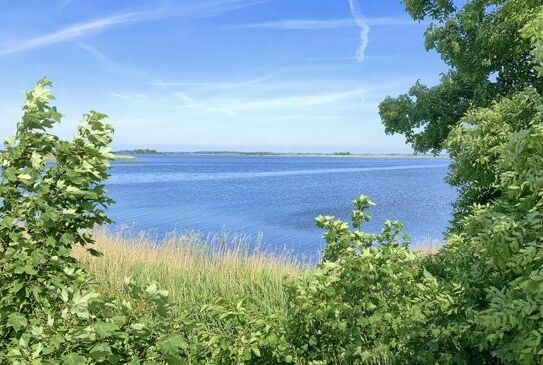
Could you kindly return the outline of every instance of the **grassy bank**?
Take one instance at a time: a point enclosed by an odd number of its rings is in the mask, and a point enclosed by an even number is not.
[[[192,235],[173,236],[158,242],[143,236],[129,238],[119,234],[109,234],[99,230],[95,235],[96,241],[95,248],[104,253],[103,257],[93,257],[80,248],[74,250],[74,254],[94,275],[105,293],[118,295],[121,291],[125,277],[131,277],[142,283],[154,281],[159,282],[161,287],[169,291],[173,301],[185,307],[196,307],[212,303],[219,297],[236,302],[242,298],[258,298],[258,308],[264,312],[272,312],[285,307],[286,301],[285,285],[288,281],[308,275],[311,269],[299,263],[290,255],[273,255],[260,250],[247,250],[248,244],[246,237],[218,235],[207,237]]]
[[[312,267],[299,261],[290,254],[274,254],[260,250],[248,250],[250,243],[246,237],[237,235],[215,235],[206,237],[188,234],[168,237],[160,241],[142,235],[127,237],[120,233],[109,233],[98,230],[95,234],[96,242],[94,247],[103,253],[103,257],[94,257],[81,248],[76,248],[73,253],[94,276],[106,294],[117,295],[121,292],[125,278],[130,277],[140,283],[159,282],[161,287],[169,291],[172,301],[184,307],[198,307],[212,303],[218,298],[223,298],[234,304],[242,298],[257,299],[257,310],[267,313],[275,313],[284,309],[287,301],[285,285],[294,280],[307,278],[313,271]],[[426,242],[413,245],[414,250],[430,255],[437,252],[441,244],[437,242]]]

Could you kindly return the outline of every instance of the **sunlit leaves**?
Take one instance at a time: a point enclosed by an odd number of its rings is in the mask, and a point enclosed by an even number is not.
[[[172,319],[173,313],[168,302],[168,293],[153,284],[146,290],[135,285],[128,286],[125,300],[101,298],[91,278],[71,255],[72,248],[77,245],[85,246],[94,243],[90,231],[94,226],[110,222],[104,210],[112,202],[103,184],[113,157],[109,148],[112,138],[113,128],[105,121],[106,115],[92,111],[84,116],[72,141],[62,141],[47,130],[60,121],[61,115],[50,103],[53,99],[48,79],[41,79],[32,91],[27,92],[21,120],[18,124],[15,136],[8,138],[5,144],[7,151],[2,157],[2,178],[0,184],[0,195],[2,202],[0,209],[0,363],[27,364],[73,364],[147,362],[157,363],[161,356],[154,345],[164,336],[168,336],[182,324]],[[128,300],[134,298],[151,304],[144,314],[133,311]],[[168,355],[168,359],[176,361],[183,359],[182,354]],[[93,255],[101,255],[98,251],[88,248]]]
[[[430,23],[425,33],[426,48],[437,52],[450,68],[443,74],[438,85],[430,87],[417,81],[407,93],[393,98],[388,96],[379,106],[381,118],[388,134],[396,133],[405,135],[406,141],[412,145],[415,151],[424,152],[438,152],[445,148],[443,144],[448,135],[449,129],[457,125],[469,108],[489,106],[493,100],[502,96],[512,95],[530,86],[543,91],[543,83],[538,77],[536,70],[541,66],[532,62],[533,57],[537,58],[537,54],[533,53],[533,45],[541,33],[536,22],[531,22],[540,10],[543,3],[539,0],[523,0],[489,1],[470,0],[460,3],[447,0],[403,0],[407,11],[415,20],[425,20]],[[528,37],[521,37],[521,30],[525,27]]]

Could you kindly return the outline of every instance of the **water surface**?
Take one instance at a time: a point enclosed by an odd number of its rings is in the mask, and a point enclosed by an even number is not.
[[[303,255],[315,255],[322,247],[321,231],[314,224],[315,215],[326,214],[348,219],[352,210],[351,201],[361,193],[368,195],[377,205],[370,210],[373,220],[364,229],[374,232],[380,228],[384,219],[396,219],[405,223],[405,231],[412,236],[413,241],[440,240],[451,216],[450,205],[456,194],[444,181],[449,161],[445,159],[407,158],[345,158],[272,156],[180,155],[138,155],[138,161],[115,162],[107,186],[116,203],[110,209],[110,214],[118,226],[127,227],[133,232],[144,231],[159,236],[175,231],[179,233],[198,231],[203,234],[222,232],[249,234],[254,237],[262,234],[262,243],[267,249],[279,251],[286,249]]]

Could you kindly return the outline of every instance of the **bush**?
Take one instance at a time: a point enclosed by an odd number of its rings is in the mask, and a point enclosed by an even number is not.
[[[474,312],[474,330],[481,334],[479,346],[489,349],[493,355],[508,363],[539,363],[543,361],[543,319],[541,311],[543,307],[543,237],[541,233],[543,225],[543,117],[541,113],[543,102],[541,98],[530,91],[517,98],[515,103],[508,99],[496,104],[491,110],[481,110],[480,114],[493,113],[499,116],[498,121],[515,114],[502,112],[510,107],[522,109],[526,106],[518,100],[528,100],[527,95],[532,95],[529,103],[537,103],[537,112],[528,114],[529,118],[524,119],[524,128],[508,134],[504,142],[494,147],[495,161],[493,168],[495,172],[495,186],[499,196],[490,204],[474,207],[472,214],[461,221],[461,230],[452,235],[446,253],[457,268],[466,267],[465,274],[455,276],[473,293],[470,305]],[[477,129],[486,127],[477,125],[472,133],[477,133]]]
[[[154,283],[145,289],[128,284],[131,299],[148,303],[145,312],[138,311],[130,302],[100,297],[91,278],[70,255],[73,245],[86,246],[91,254],[100,255],[90,246],[94,242],[89,231],[93,226],[110,222],[103,210],[112,202],[108,197],[102,182],[107,176],[109,164],[112,156],[107,146],[111,141],[112,127],[104,121],[107,116],[91,111],[79,125],[78,133],[72,142],[63,141],[45,131],[61,120],[61,114],[48,104],[53,98],[49,88],[50,82],[44,79],[39,81],[33,91],[27,93],[21,121],[17,125],[16,135],[6,141],[7,152],[2,161],[3,170],[0,191],[2,206],[0,213],[0,363],[28,364],[53,363],[74,364],[97,363],[136,363],[161,359],[176,361],[182,358],[180,351],[184,345],[179,336],[173,335],[183,321],[173,320],[174,314],[166,300],[167,292],[159,290]],[[57,163],[46,163],[48,156],[53,156]]]
[[[406,284],[411,283],[421,277],[422,273],[418,264],[419,256],[414,252],[407,250],[404,243],[396,243],[397,223],[388,222],[381,235],[367,234],[357,230],[351,230],[346,223],[328,216],[321,216],[317,218],[318,225],[326,230],[324,236],[327,244],[325,249],[323,261],[317,268],[316,274],[307,282],[292,288],[292,299],[290,305],[290,319],[291,339],[304,358],[315,363],[352,363],[357,361],[387,360],[393,353],[385,334],[392,334],[388,331],[399,324],[401,311],[409,311],[411,295],[410,290],[417,290],[416,286],[400,285],[396,279],[402,279]],[[370,220],[365,210],[374,203],[365,197],[361,197],[354,201],[353,224],[355,229],[359,228],[361,221]],[[377,248],[373,245],[379,240],[383,248]]]

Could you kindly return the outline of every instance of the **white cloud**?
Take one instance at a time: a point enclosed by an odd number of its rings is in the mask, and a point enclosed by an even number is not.
[[[141,79],[145,80],[149,82],[157,82],[158,78],[154,75],[141,69],[121,64],[112,59],[107,55],[98,49],[88,44],[84,43],[78,42],[77,46],[78,46],[87,52],[100,64],[107,70],[118,74],[127,76],[132,78]]]
[[[138,104],[146,102],[149,98],[149,96],[145,94],[139,93],[112,93],[114,92],[108,94],[123,100],[128,101],[135,104]]]
[[[190,96],[183,92],[177,92],[173,95],[181,102],[179,106],[182,108],[191,109],[202,112],[207,113],[215,113],[224,114],[230,116],[239,116],[238,112],[232,109],[225,107],[217,106],[210,102],[206,101],[201,101],[194,98]]]
[[[319,19],[285,19],[283,20],[265,22],[244,24],[225,27],[228,29],[241,29],[254,28],[284,30],[309,30],[332,29],[356,26],[352,19],[329,19],[325,20]]]
[[[48,45],[62,42],[76,40],[97,32],[106,30],[115,26],[174,17],[188,16],[196,18],[201,18],[214,16],[224,12],[239,9],[261,3],[268,0],[211,0],[190,5],[171,7],[162,7],[129,12],[121,14],[104,17],[68,26],[62,29],[50,33],[44,34],[31,38],[17,40],[0,48],[0,54],[6,54],[15,53]]]
[[[281,97],[256,99],[251,99],[239,100],[235,99],[230,102],[231,106],[234,110],[243,111],[274,110],[281,109],[301,108],[321,105],[330,104],[347,100],[355,100],[357,99],[361,101],[364,90],[358,89],[344,91],[314,94],[298,95]]]
[[[68,6],[72,3],[73,0],[61,0],[59,5],[58,8],[61,9],[62,9]]]
[[[369,41],[369,34],[370,28],[368,24],[364,18],[359,8],[359,4],[357,0],[348,0],[351,14],[355,22],[360,29],[360,44],[358,49],[356,53],[356,58],[358,62],[363,62],[365,57],[365,51],[368,45]]]
[[[33,38],[15,41],[11,46],[6,46],[0,49],[0,54],[6,54],[18,52],[68,40],[74,40],[93,32],[113,26],[118,24],[127,23],[136,19],[143,14],[137,13],[127,13],[121,15],[106,17],[83,23],[70,26],[58,31]]]

